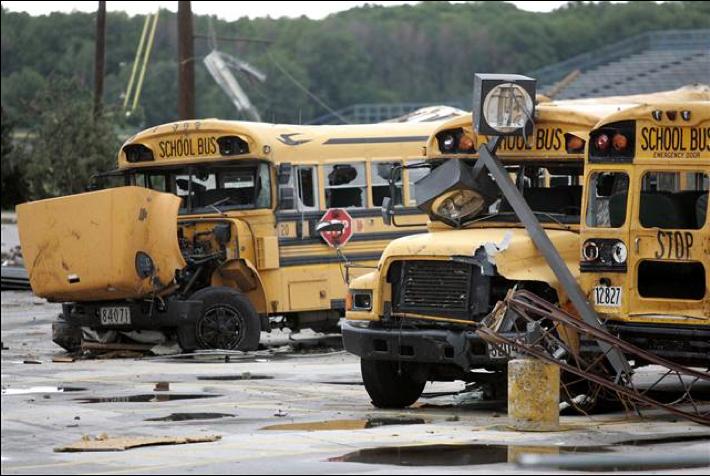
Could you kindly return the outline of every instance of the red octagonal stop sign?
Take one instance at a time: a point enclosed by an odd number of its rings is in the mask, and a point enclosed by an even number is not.
[[[337,228],[339,224],[342,224],[342,230],[325,230],[320,232],[320,236],[324,239],[329,246],[336,248],[344,246],[348,242],[351,237],[353,232],[352,225],[352,218],[346,210],[341,208],[331,208],[324,214],[319,223],[319,226],[328,223],[332,224]]]

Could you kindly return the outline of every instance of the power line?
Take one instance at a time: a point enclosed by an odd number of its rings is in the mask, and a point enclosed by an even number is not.
[[[272,56],[270,52],[267,52],[267,56],[274,65],[289,79],[300,89],[325,109],[335,116],[345,124],[349,124],[350,122],[337,112],[330,107],[313,93],[310,91],[303,85],[294,77]]]

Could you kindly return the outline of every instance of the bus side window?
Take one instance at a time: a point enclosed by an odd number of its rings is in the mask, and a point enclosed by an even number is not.
[[[389,181],[391,172],[395,166],[402,165],[397,162],[372,162],[371,167],[373,207],[381,207],[384,198],[390,196]],[[402,192],[402,168],[397,170],[395,178],[395,205],[402,205],[403,201]]]
[[[152,175],[147,177],[148,179],[148,187],[154,190],[162,192],[167,192],[169,191],[166,186],[166,180],[164,175]]]
[[[295,176],[297,182],[296,187],[298,191],[298,198],[299,202],[296,209],[303,210],[316,210],[319,208],[318,201],[318,196],[317,175],[315,166],[297,166]]]
[[[643,228],[682,229],[701,229],[705,223],[707,211],[708,181],[707,176],[701,172],[686,174],[682,176],[677,172],[648,172],[643,177],[640,197],[639,220]]]
[[[328,165],[324,166],[324,170],[326,181],[325,189],[326,203],[326,208],[333,208],[337,207],[341,208],[362,207],[367,207],[367,187],[364,162],[354,164],[344,164]]]
[[[591,227],[608,228],[619,228],[623,226],[626,220],[629,180],[628,175],[623,172],[596,172],[591,175],[589,185],[589,197],[587,208],[587,225]]]

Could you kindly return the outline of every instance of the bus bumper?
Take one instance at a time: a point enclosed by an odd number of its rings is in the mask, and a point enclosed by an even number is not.
[[[383,360],[431,364],[446,364],[456,366],[465,371],[480,368],[499,370],[506,365],[508,358],[505,354],[500,354],[494,351],[472,330],[412,329],[387,328],[368,321],[344,321],[342,328],[343,341],[345,350],[367,360]]]
[[[157,304],[151,306],[150,302],[131,302],[121,301],[117,302],[67,303],[63,304],[60,318],[72,326],[87,327],[97,330],[107,330],[128,331],[139,330],[192,329],[202,310],[202,301],[168,300],[160,310]],[[101,309],[106,307],[126,307],[130,309],[130,323],[119,324],[106,324],[101,322]],[[188,335],[194,335],[194,332],[187,332]]]

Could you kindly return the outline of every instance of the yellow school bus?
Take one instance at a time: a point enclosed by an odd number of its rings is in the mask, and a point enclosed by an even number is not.
[[[257,347],[261,330],[269,330],[269,317],[281,316],[281,324],[293,328],[334,329],[344,312],[346,289],[343,256],[325,244],[315,227],[328,208],[346,208],[352,217],[352,238],[342,250],[353,265],[374,265],[388,241],[418,229],[394,230],[384,226],[378,208],[391,191],[387,181],[393,166],[421,160],[426,142],[437,123],[414,123],[336,126],[305,126],[225,121],[211,119],[159,125],[134,135],[119,149],[117,170],[98,175],[96,190],[83,194],[23,204],[17,207],[20,238],[34,293],[65,305],[55,328],[55,341],[66,348],[76,348],[81,327],[101,331],[158,330],[177,337],[183,349],[208,348],[251,350]],[[420,223],[424,215],[412,206],[409,172],[397,176],[394,198],[405,222]],[[354,267],[354,276],[363,273]]]
[[[580,266],[582,288],[610,330],[624,339],[665,358],[688,365],[710,367],[710,222],[707,218],[708,192],[710,185],[710,101],[691,102],[662,102],[634,107],[604,118],[591,132],[585,176],[586,189],[581,233],[582,247]]]
[[[497,189],[490,206],[476,214],[467,212],[467,191],[464,186],[451,191],[433,190],[428,194],[426,182],[441,170],[447,175],[464,175],[475,169],[478,162],[477,148],[488,139],[473,132],[471,116],[450,120],[433,133],[427,144],[427,162],[434,168],[429,176],[416,183],[418,203],[428,210],[431,221],[428,233],[412,235],[392,241],[384,251],[377,270],[353,280],[350,285],[351,305],[343,326],[343,339],[346,350],[360,356],[363,380],[374,405],[380,407],[404,407],[419,399],[426,381],[464,380],[469,382],[498,380],[506,362],[504,356],[493,354],[475,332],[476,327],[514,287],[532,290],[555,302],[566,303],[566,295],[510,206]],[[526,137],[502,137],[497,153],[574,275],[579,276],[579,231],[585,146],[590,130],[602,117],[619,107],[614,105],[574,107],[543,103],[538,105],[534,130]],[[471,218],[457,221],[450,218],[457,213]],[[475,369],[485,369],[490,372],[471,372]]]
[[[360,357],[363,381],[375,407],[405,407],[418,400],[426,381],[460,380],[488,384],[490,392],[504,389],[507,355],[487,346],[474,330],[496,314],[496,306],[511,289],[527,289],[565,308],[572,306],[555,275],[497,188],[484,203],[480,198],[487,193],[482,182],[476,182],[477,148],[488,141],[472,132],[472,119],[461,117],[444,124],[429,138],[426,161],[434,168],[431,174],[415,184],[417,204],[427,211],[431,220],[428,233],[411,235],[391,242],[386,248],[376,270],[350,282],[350,305],[343,327],[344,348]],[[651,95],[538,103],[532,134],[524,137],[501,137],[496,154],[512,176],[574,278],[594,279],[592,274],[580,272],[580,234],[586,146],[590,133],[602,119],[653,100],[683,100],[693,103],[709,94],[691,88]],[[429,184],[439,169],[456,178],[437,188]],[[687,132],[686,148],[695,137],[693,157],[703,145],[697,132]],[[494,330],[514,336],[513,327]],[[697,300],[684,308],[699,309]],[[637,140],[652,133],[639,131]],[[693,243],[707,242],[693,235]],[[693,112],[695,121],[700,120],[700,112]],[[697,183],[698,176],[683,178]],[[513,320],[502,320],[511,326]]]

